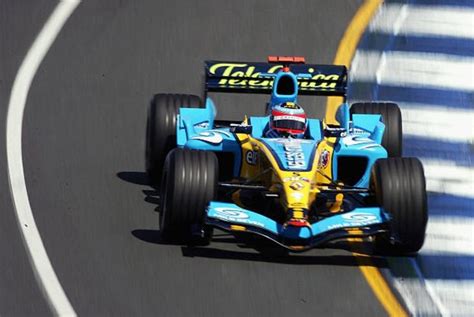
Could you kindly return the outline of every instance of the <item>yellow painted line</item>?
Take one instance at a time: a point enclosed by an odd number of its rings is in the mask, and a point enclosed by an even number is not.
[[[371,258],[367,255],[352,252],[356,257],[360,270],[367,281],[369,285],[373,291],[376,297],[390,316],[408,316],[407,312],[406,312],[397,299],[383,277],[378,268],[374,266],[368,265],[362,259],[366,260]]]
[[[379,270],[371,261],[371,256],[354,251],[352,251],[352,254],[356,259],[359,268],[375,295],[386,311],[389,316],[398,317],[408,317],[407,313],[395,296],[382,275]],[[348,238],[347,241],[354,246],[354,243],[362,243],[363,239],[355,237],[357,238]],[[348,230],[348,233],[353,234],[362,234],[362,231],[357,229]]]
[[[371,18],[383,1],[381,0],[366,0],[356,13],[346,30],[339,44],[333,64],[343,65],[349,67],[360,39],[368,24]],[[338,107],[343,101],[343,97],[328,97],[325,119],[327,123],[336,124],[335,118],[335,114]]]
[[[360,39],[370,20],[383,1],[381,0],[366,0],[356,13],[346,30],[339,45],[333,64],[346,65],[344,66],[349,67]],[[380,272],[377,267],[366,261],[371,258],[369,256],[353,252],[352,253],[356,258],[360,269],[364,277],[373,291],[376,297],[390,316],[409,316],[395,296]],[[328,123],[336,124],[335,115],[337,108],[344,100],[340,97],[328,97],[325,120]],[[362,239],[350,239],[349,243],[362,241]]]
[[[383,277],[377,268],[368,266],[359,266],[360,269],[378,299],[384,307],[388,314],[393,317],[398,316],[409,316],[406,312],[392,292],[388,287]]]
[[[398,317],[408,317],[408,314],[399,302],[377,267],[370,261],[371,257],[368,255],[352,251],[352,254],[356,259],[359,268],[372,290],[376,297],[385,309],[389,316]],[[360,238],[348,238],[349,243],[361,243],[364,241]],[[360,231],[352,230],[351,233],[356,234],[362,232]]]

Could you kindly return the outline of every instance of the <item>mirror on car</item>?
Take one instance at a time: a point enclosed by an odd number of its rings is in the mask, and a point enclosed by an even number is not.
[[[241,124],[237,125],[231,125],[230,128],[230,132],[236,133],[251,134],[252,132],[252,126],[250,125],[246,125]]]
[[[343,137],[347,135],[346,131],[347,130],[339,126],[332,125],[328,125],[324,130],[324,136],[327,137]]]

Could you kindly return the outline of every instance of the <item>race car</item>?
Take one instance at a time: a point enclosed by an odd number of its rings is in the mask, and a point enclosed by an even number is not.
[[[205,61],[204,103],[199,96],[179,94],[155,94],[148,112],[146,142],[146,168],[151,183],[159,189],[161,201],[159,223],[161,238],[166,241],[188,242],[197,236],[206,241],[212,241],[213,227],[238,235],[253,234],[262,236],[293,252],[298,252],[326,246],[331,242],[352,237],[361,237],[374,242],[376,251],[404,254],[416,253],[423,245],[428,215],[423,167],[418,159],[402,157],[402,129],[401,112],[396,104],[367,102],[349,105],[346,100],[347,72],[346,66],[306,64],[304,57],[269,56],[267,63]],[[266,133],[275,125],[273,113],[278,107],[298,107],[298,95],[339,96],[344,98],[336,113],[336,125],[314,118],[304,118],[303,134],[295,135],[291,133],[270,136]],[[216,106],[209,94],[221,92],[269,94],[269,98],[262,116],[247,116],[239,122],[216,120]]]

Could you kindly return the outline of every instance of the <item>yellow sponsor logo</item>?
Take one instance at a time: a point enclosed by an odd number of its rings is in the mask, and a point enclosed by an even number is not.
[[[298,107],[295,103],[291,102],[287,102],[281,107],[291,109],[298,109]]]
[[[246,227],[237,225],[231,225],[230,228],[231,230],[238,231],[246,231]]]
[[[256,71],[256,67],[243,63],[215,63],[209,69],[209,74],[216,75],[222,77],[227,77],[219,80],[218,84],[225,86],[242,86],[258,88],[271,88],[273,84],[273,79],[266,77],[259,72]],[[321,74],[319,73],[312,76],[311,80],[303,80],[298,83],[300,89],[304,90],[319,89],[335,89],[337,84],[336,81],[341,77],[336,74]],[[278,70],[282,68],[282,65],[273,65],[265,73],[271,74],[275,74]],[[307,73],[312,74],[315,72],[315,68],[308,68]]]

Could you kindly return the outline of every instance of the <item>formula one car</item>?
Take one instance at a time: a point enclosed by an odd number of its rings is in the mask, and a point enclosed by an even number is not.
[[[229,62],[205,61],[206,78],[203,104],[198,96],[177,94],[158,94],[154,96],[148,113],[146,151],[147,172],[153,184],[159,188],[161,197],[159,226],[162,238],[169,241],[186,241],[196,235],[208,240],[212,238],[213,227],[240,235],[246,233],[263,236],[294,252],[325,246],[331,241],[355,237],[370,237],[375,242],[376,250],[405,254],[417,252],[423,245],[427,220],[427,210],[424,171],[418,158],[401,158],[402,140],[401,114],[397,105],[392,103],[355,103],[350,108],[346,100],[347,71],[345,66],[306,64],[303,57],[269,57],[268,63]],[[266,132],[275,127],[273,111],[280,106],[301,109],[297,104],[298,95],[340,96],[345,99],[336,112],[336,125],[316,119],[298,118],[302,123],[300,135],[287,134],[271,136]],[[215,104],[209,96],[211,92],[263,93],[269,95],[266,115],[246,117],[240,122],[215,120]],[[279,119],[294,119],[293,114]]]

